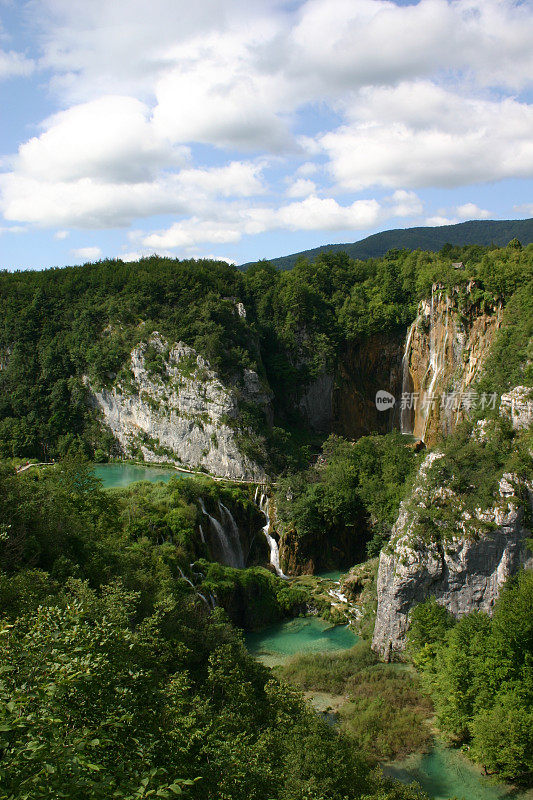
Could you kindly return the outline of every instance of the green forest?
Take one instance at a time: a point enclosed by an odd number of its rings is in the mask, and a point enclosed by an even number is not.
[[[298,413],[296,400],[310,380],[334,365],[347,346],[381,332],[403,334],[416,315],[419,301],[430,294],[433,283],[461,289],[476,280],[468,302],[484,306],[497,300],[510,305],[515,340],[507,349],[517,370],[522,363],[524,342],[530,334],[533,269],[533,245],[523,247],[516,240],[504,248],[473,246],[445,248],[439,253],[391,249],[383,258],[354,261],[344,253],[321,254],[313,264],[303,259],[291,271],[281,272],[267,262],[259,262],[243,272],[222,262],[190,261],[153,257],[134,263],[111,261],[46,271],[0,272],[0,454],[5,458],[16,456],[46,460],[66,454],[74,442],[92,459],[97,451],[113,455],[113,444],[88,404],[85,375],[93,387],[110,385],[124,367],[133,346],[156,330],[170,341],[181,341],[195,348],[228,383],[239,386],[244,368],[254,369],[273,398],[274,420],[272,425],[255,405],[242,403],[237,425],[242,449],[266,465],[272,475],[291,471],[308,461],[310,449],[317,446]],[[236,315],[235,302],[243,302],[247,317]],[[465,271],[453,270],[452,262],[462,260]],[[496,371],[505,369],[497,355]]]
[[[196,590],[180,575],[180,566],[190,574],[187,549],[195,492],[205,492],[207,486],[179,480],[163,491],[160,484],[147,499],[146,489],[103,491],[79,456],[44,471],[16,476],[6,467],[0,474],[0,672],[0,798],[77,798],[214,797],[229,800],[346,800],[413,800],[422,796],[417,791],[382,779],[358,753],[349,737],[334,730],[305,704],[299,691],[274,678],[269,670],[249,656],[239,635],[221,606],[212,611],[200,596],[200,589],[223,598],[230,593],[233,570],[208,570]],[[262,615],[254,624],[288,613],[301,596],[265,569],[242,571]]]
[[[0,800],[187,798],[204,800],[422,800],[422,790],[384,778],[379,763],[430,747],[435,729],[490,774],[527,788],[533,775],[533,585],[531,572],[519,572],[506,583],[491,616],[476,611],[457,620],[432,599],[413,610],[404,664],[382,664],[370,649],[376,594],[377,556],[388,546],[401,502],[410,496],[425,454],[417,444],[394,430],[353,438],[309,427],[297,403],[309,381],[336,366],[348,348],[385,333],[402,339],[435,284],[454,293],[461,313],[501,307],[501,322],[476,390],[501,393],[516,385],[533,386],[533,246],[513,240],[506,247],[447,246],[439,252],[395,250],[363,262],[340,252],[321,253],[313,264],[304,258],[286,272],[263,260],[242,271],[225,263],[150,257],[135,263],[112,261],[40,272],[0,272]],[[272,478],[268,491],[277,535],[315,571],[361,567],[360,583],[371,608],[355,627],[361,641],[341,654],[299,655],[273,671],[249,655],[242,632],[311,613],[346,622],[315,575],[287,581],[268,568],[269,552],[256,487],[199,475],[106,490],[93,474],[93,463],[119,457],[116,443],[89,401],[89,387],[108,387],[127,373],[130,350],[156,330],[169,342],[182,341],[204,357],[226,384],[241,390],[245,370],[253,369],[272,401],[272,417],[243,400],[233,424],[241,450],[258,461]],[[475,515],[494,501],[502,473],[513,473],[523,487],[513,501],[524,510],[524,524],[532,525],[524,487],[533,474],[531,430],[516,430],[494,408],[478,437],[480,413],[473,413],[438,445],[442,455],[427,473],[430,488],[442,488],[443,503],[413,502],[419,540],[443,545],[457,533],[457,508]],[[230,509],[247,547],[246,568],[236,569],[212,561],[200,524],[223,505]],[[304,699],[306,691],[344,697],[335,726]],[[56,463],[16,473],[24,459]],[[147,366],[157,373],[161,354],[147,348]]]

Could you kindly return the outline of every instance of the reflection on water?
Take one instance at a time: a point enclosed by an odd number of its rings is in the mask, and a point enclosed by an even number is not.
[[[93,468],[93,474],[101,480],[104,488],[126,487],[132,483],[142,481],[158,482],[159,481],[168,482],[171,477],[186,477],[188,473],[181,473],[175,469],[159,467],[130,464],[112,463],[106,464],[96,464]]]

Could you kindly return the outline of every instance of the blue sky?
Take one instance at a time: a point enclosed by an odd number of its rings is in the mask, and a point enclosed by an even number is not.
[[[196,0],[195,4],[181,0],[0,0],[0,269],[39,268],[116,257],[131,260],[154,252],[181,257],[216,257],[241,262],[290,253],[331,242],[355,241],[378,230],[491,218],[533,217],[533,4],[511,0],[422,0],[413,3],[388,0]]]

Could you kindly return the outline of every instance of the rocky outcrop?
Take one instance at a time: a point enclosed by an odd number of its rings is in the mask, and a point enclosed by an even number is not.
[[[528,428],[533,422],[533,389],[523,386],[518,386],[501,396],[500,405],[500,413],[510,419],[515,430]]]
[[[262,467],[240,452],[236,432],[240,397],[261,407],[269,415],[269,396],[262,388],[258,375],[247,369],[240,387],[225,386],[206,361],[191,348],[180,342],[170,345],[154,332],[146,342],[140,344],[132,351],[128,370],[123,371],[112,387],[91,391],[93,404],[102,413],[105,423],[117,440],[124,456],[142,456],[147,462],[169,462],[228,478],[264,481],[266,476]]]
[[[376,393],[383,389],[398,398],[401,392],[401,361],[403,342],[399,335],[373,335],[361,343],[349,345],[340,361],[332,399],[333,413],[333,428],[336,433],[355,439],[374,432],[387,433],[396,424],[397,410],[393,408],[387,411],[378,411],[375,402]]]
[[[281,568],[285,574],[293,576],[310,574],[331,569],[347,569],[352,565],[364,559],[365,547],[368,536],[365,521],[361,519],[360,528],[340,524],[333,529],[303,536],[293,529],[283,531],[280,540],[279,548]]]
[[[477,300],[475,284],[472,280],[465,290],[454,290],[448,293],[438,284],[433,285],[430,301],[421,301],[416,319],[407,334],[407,345],[402,363],[402,395],[412,397],[414,402],[400,412],[401,429],[430,445],[434,444],[441,436],[450,434],[472,405],[479,402],[487,404],[493,402],[490,397],[477,398],[471,390],[472,384],[480,375],[496,332],[501,324],[502,308],[496,300],[492,305]]]
[[[372,646],[386,661],[404,648],[411,608],[432,596],[457,617],[477,609],[490,613],[504,582],[522,566],[533,567],[533,559],[525,541],[532,533],[524,524],[524,511],[515,498],[516,478],[506,473],[500,482],[500,499],[488,510],[477,512],[474,518],[461,508],[458,498],[448,497],[457,507],[457,523],[453,533],[436,541],[429,541],[417,531],[417,515],[420,508],[426,508],[438,493],[446,494],[442,487],[430,490],[427,485],[429,468],[441,454],[429,453],[420,470],[417,485],[411,498],[403,503],[389,544],[380,555],[377,587],[378,603]]]

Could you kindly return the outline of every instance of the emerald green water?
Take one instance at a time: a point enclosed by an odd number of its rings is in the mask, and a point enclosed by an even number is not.
[[[493,784],[489,778],[484,777],[479,769],[469,762],[460,752],[446,747],[437,741],[430,753],[414,755],[400,762],[394,762],[383,767],[383,771],[388,775],[406,784],[416,780],[433,800],[449,800],[454,797],[460,800],[502,800],[506,798],[517,800],[526,800],[532,794],[514,793],[504,785]]]
[[[168,482],[171,477],[185,477],[187,473],[181,473],[175,469],[131,464],[110,463],[106,464],[96,464],[93,468],[93,474],[101,480],[104,488],[126,487],[132,483],[142,481],[158,482],[159,481]]]
[[[333,651],[348,649],[354,646],[359,638],[346,626],[333,626],[321,618],[313,617],[299,618],[269,626],[258,632],[246,634],[245,639],[247,647],[250,653],[269,666],[282,663],[289,657],[298,653]]]
[[[339,581],[341,577],[346,574],[346,570],[345,572],[334,570],[336,571],[328,571],[315,573],[316,577],[318,577],[334,581]]]

